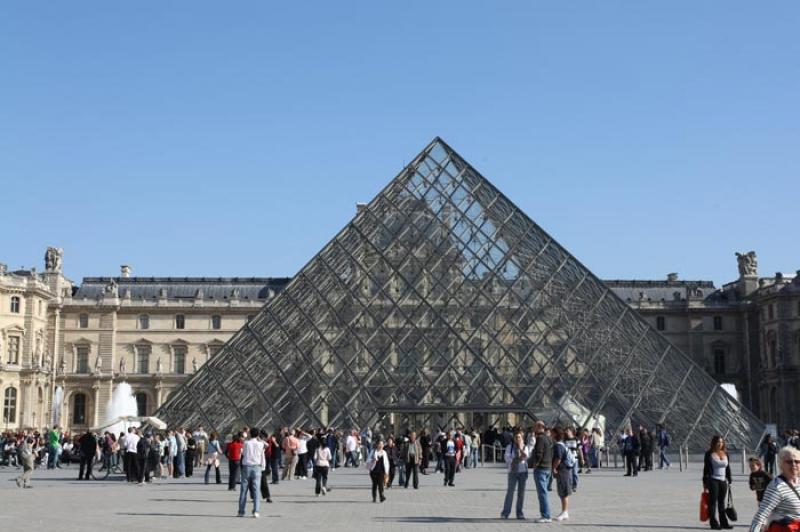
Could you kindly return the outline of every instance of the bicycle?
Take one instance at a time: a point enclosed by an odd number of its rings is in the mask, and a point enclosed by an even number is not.
[[[96,455],[92,463],[91,474],[92,478],[96,480],[105,480],[111,473],[122,474],[123,470],[119,462],[115,463],[117,464],[112,463],[111,456],[102,454],[100,455]]]

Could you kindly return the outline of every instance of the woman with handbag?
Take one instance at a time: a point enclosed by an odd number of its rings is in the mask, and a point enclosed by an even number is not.
[[[384,441],[378,440],[368,459],[367,465],[369,469],[372,482],[372,494],[373,502],[377,502],[377,495],[380,494],[380,502],[384,502],[386,499],[384,495],[384,487],[389,470],[389,463],[388,456],[384,448]]]
[[[782,473],[770,482],[765,492],[758,509],[752,521],[750,529],[751,532],[760,532],[765,529],[771,532],[786,532],[800,530],[800,450],[787,446],[780,450],[778,454],[779,469]],[[765,528],[768,522],[770,527]]]
[[[703,481],[704,492],[708,493],[709,522],[711,529],[731,529],[734,527],[729,524],[726,512],[726,506],[728,489],[732,477],[725,442],[721,436],[715,434],[712,438],[709,450],[705,454],[704,460]],[[719,512],[719,520],[716,519]]]
[[[531,448],[526,444],[522,433],[518,431],[514,434],[513,442],[508,445],[505,451],[505,459],[508,469],[508,482],[507,491],[501,516],[502,519],[508,519],[510,514],[515,490],[517,493],[516,515],[517,519],[525,519],[524,510],[523,511],[526,484],[528,471],[528,458],[532,453]]]

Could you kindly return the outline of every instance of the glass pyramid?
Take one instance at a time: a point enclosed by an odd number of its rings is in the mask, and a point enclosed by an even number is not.
[[[714,433],[723,434],[733,448],[754,448],[764,428],[760,421],[729,395],[708,374],[660,334],[438,137],[433,141],[300,270],[285,289],[273,299],[179,390],[155,414],[172,426],[204,424],[224,433],[245,424],[266,428],[285,426],[432,426],[457,423],[469,412],[472,423],[486,425],[503,418],[526,424],[534,419],[591,427],[602,426],[609,434],[630,424],[650,427],[666,421],[675,442],[705,449]]]

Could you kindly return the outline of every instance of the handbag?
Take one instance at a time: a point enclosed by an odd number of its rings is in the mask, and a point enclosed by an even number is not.
[[[708,521],[710,517],[709,512],[709,494],[707,491],[703,491],[701,495],[699,511],[700,521],[704,522]]]
[[[737,522],[738,518],[738,514],[733,504],[732,493],[731,485],[729,484],[728,488],[727,501],[725,511],[725,513],[729,521]]]

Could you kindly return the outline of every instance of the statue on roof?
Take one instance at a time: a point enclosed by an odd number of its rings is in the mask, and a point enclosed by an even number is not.
[[[62,268],[63,249],[54,247],[48,247],[44,258],[45,260],[45,269],[48,271],[60,272]]]
[[[736,253],[738,268],[740,276],[757,276],[757,257],[755,251],[750,251],[746,253]]]
[[[111,297],[118,297],[118,285],[115,279],[111,279],[111,280],[104,288],[104,295]]]

